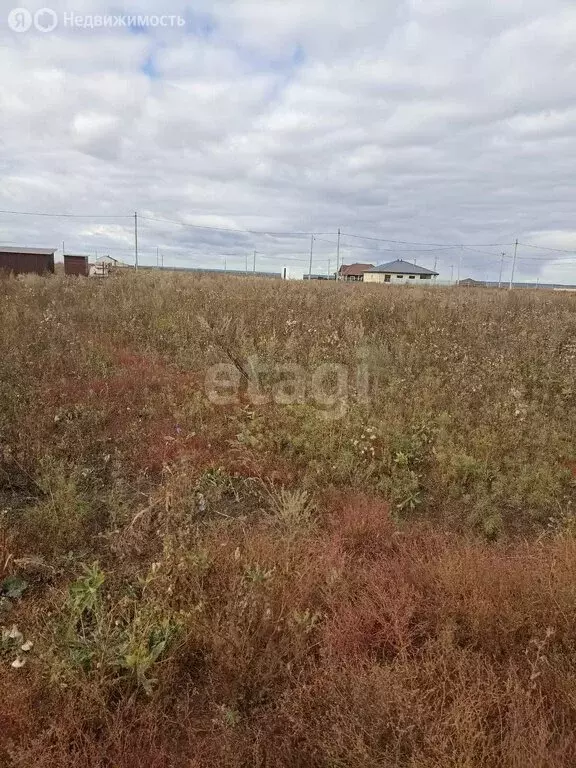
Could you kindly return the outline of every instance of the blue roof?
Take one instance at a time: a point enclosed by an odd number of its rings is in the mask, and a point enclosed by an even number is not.
[[[378,273],[393,273],[402,274],[425,275],[438,275],[438,273],[423,267],[404,261],[401,258],[388,263],[382,264],[367,270],[367,272]]]

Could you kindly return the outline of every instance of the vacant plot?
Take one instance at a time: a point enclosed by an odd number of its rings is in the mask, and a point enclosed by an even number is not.
[[[475,291],[297,283],[148,273],[95,282],[55,278],[0,281],[0,722],[0,765],[109,768],[188,766],[340,768],[502,766],[545,768],[576,765],[576,486],[576,302],[573,296],[542,291]]]

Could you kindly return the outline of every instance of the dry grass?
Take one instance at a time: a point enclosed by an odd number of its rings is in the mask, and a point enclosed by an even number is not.
[[[147,274],[96,283],[59,278],[0,281],[0,625],[5,629],[0,645],[0,764],[10,766],[114,768],[184,766],[355,768],[475,766],[562,767],[576,764],[576,545],[574,520],[576,308],[572,295],[532,292],[423,290],[375,286],[321,285]],[[235,405],[216,406],[204,394],[207,366],[232,359],[242,368],[256,354],[261,364],[298,363],[310,371],[322,363],[340,363],[351,371],[346,414],[328,421],[310,392],[302,405],[252,404],[245,388]],[[369,399],[361,400],[353,377],[360,350],[370,372]],[[262,376],[266,388],[275,386],[269,370]],[[9,637],[14,624],[24,638]]]

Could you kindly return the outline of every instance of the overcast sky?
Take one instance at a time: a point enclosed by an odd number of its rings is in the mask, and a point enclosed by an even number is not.
[[[0,215],[0,244],[61,247],[63,239],[69,252],[108,254],[133,261],[133,220],[105,218],[140,213],[141,261],[153,264],[159,247],[165,264],[243,268],[257,249],[257,268],[279,270],[286,264],[295,276],[308,270],[309,236],[248,235],[245,230],[319,233],[314,245],[314,273],[334,268],[336,232],[341,227],[343,261],[382,262],[401,257],[432,268],[435,260],[444,279],[461,264],[461,277],[498,277],[501,251],[506,251],[505,276],[509,275],[514,240],[541,248],[519,247],[518,278],[576,283],[576,256],[549,249],[576,249],[576,5],[573,0],[201,0],[192,5],[156,0],[121,0],[108,6],[104,0],[45,0],[59,15],[55,31],[12,31],[6,23],[14,2],[0,0],[0,208],[9,211],[86,214],[84,219]],[[65,26],[64,15],[176,14],[185,19],[185,26],[94,29]],[[239,231],[230,233],[150,220],[154,218]],[[44,4],[24,4],[33,14]],[[384,240],[351,238],[350,233]]]

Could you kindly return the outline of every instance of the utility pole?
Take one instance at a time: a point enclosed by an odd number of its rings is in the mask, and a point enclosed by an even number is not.
[[[309,271],[309,281],[311,278],[312,273],[313,255],[314,235],[312,233],[311,238],[310,250]]]
[[[138,215],[136,211],[134,214],[134,237],[135,259],[135,269],[138,270]]]
[[[62,241],[62,252],[64,258],[65,250],[65,243],[66,242]]]
[[[224,270],[226,273],[227,269],[227,258],[228,257],[224,256]]]
[[[340,266],[340,249],[341,231],[339,227],[337,235],[337,243],[336,266],[336,279],[338,279],[338,277]]]
[[[458,286],[460,284],[461,274],[462,253],[462,250],[460,250],[458,262],[457,281]]]
[[[160,265],[159,251],[159,247],[156,248],[157,254],[157,267],[161,266]]]
[[[502,288],[502,281],[503,267],[505,255],[506,255],[504,251],[501,253],[500,270],[499,277],[498,288]]]
[[[515,272],[518,244],[519,244],[518,239],[516,239],[515,244],[513,260],[512,267],[511,275],[510,279],[509,288],[511,291],[513,288],[513,284]]]
[[[258,251],[254,250],[253,255],[253,273],[257,272],[256,271],[256,256],[257,252]]]
[[[245,272],[248,273],[248,255],[246,252],[245,257]]]
[[[434,266],[433,271],[436,272],[437,268],[438,257],[439,256],[435,255],[434,262]]]
[[[330,270],[331,264],[331,260],[332,259],[328,258],[328,275],[330,278]]]
[[[453,285],[454,279],[454,265],[451,265],[451,278],[450,282],[452,286]]]

